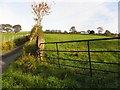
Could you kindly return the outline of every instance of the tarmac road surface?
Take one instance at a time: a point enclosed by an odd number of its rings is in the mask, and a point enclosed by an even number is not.
[[[8,52],[4,54],[0,55],[0,74],[1,74],[7,69],[11,62],[12,62],[19,56],[20,56],[22,48],[23,48],[24,44],[16,48],[15,49]]]

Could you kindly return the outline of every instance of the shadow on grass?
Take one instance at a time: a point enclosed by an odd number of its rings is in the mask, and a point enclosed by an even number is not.
[[[101,73],[101,74],[96,73],[92,78],[92,80],[89,76],[85,76],[80,74],[76,74],[77,72],[81,72],[82,70],[75,69],[73,68],[63,67],[59,68],[58,66],[49,64],[42,63],[38,63],[39,65],[35,70],[31,71],[24,71],[22,67],[20,67],[15,63],[13,63],[8,70],[4,73],[3,78],[3,88],[5,87],[10,88],[8,87],[17,88],[15,87],[22,88],[118,88],[118,80],[117,76],[110,74]],[[89,75],[89,72],[85,72],[88,73]]]
[[[25,36],[18,39],[15,39],[14,42],[16,46],[19,46],[23,44],[28,41],[29,41],[29,36]]]

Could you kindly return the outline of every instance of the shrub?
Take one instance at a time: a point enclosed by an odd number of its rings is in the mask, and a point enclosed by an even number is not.
[[[23,44],[29,40],[29,38],[27,37],[21,37],[23,38],[15,39],[14,42],[16,46],[18,46]]]
[[[20,58],[16,61],[16,65],[17,63],[22,69],[22,70],[26,72],[27,71],[31,71],[36,69],[38,65],[38,62],[34,56],[30,55],[24,55],[26,56],[21,56],[21,58]]]
[[[112,33],[108,30],[106,30],[104,34],[105,35],[110,36],[111,34]]]
[[[43,36],[43,34],[42,27],[36,25],[32,28],[30,36],[31,39],[34,39],[38,36]]]
[[[3,53],[10,50],[15,49],[13,48],[17,46],[15,44],[12,40],[11,42],[9,41],[7,42],[3,42],[2,45],[2,51]]]
[[[30,39],[27,37],[23,37],[21,38],[13,40],[15,41],[2,42],[2,51],[3,53],[13,49],[16,48],[16,47],[21,45],[28,41]]]
[[[35,56],[36,51],[35,42],[27,42],[24,47],[22,51],[23,52],[21,58],[19,58],[19,61],[18,59],[16,63],[22,67],[24,71],[30,71],[34,70],[38,67],[39,63],[38,65],[39,61],[38,59],[37,61],[37,58]]]

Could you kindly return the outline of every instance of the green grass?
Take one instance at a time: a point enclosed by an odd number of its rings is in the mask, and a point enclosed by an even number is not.
[[[25,43],[25,38],[23,38],[29,34],[29,32],[20,32],[18,33],[10,32],[8,33],[0,33],[0,44],[1,42],[0,47],[0,53],[4,53],[9,51],[21,45],[21,43],[22,45],[24,41]]]
[[[44,34],[45,40],[47,42],[61,41],[65,41],[74,40],[84,40],[89,39],[102,38],[108,38],[108,36],[94,35],[88,35],[74,34]]]
[[[91,88],[89,87],[96,88],[116,88],[119,86],[118,81],[119,81],[118,76],[120,75],[116,74],[93,71],[93,76],[91,80],[89,73],[89,70],[85,70],[85,69],[62,66],[59,67],[57,63],[57,65],[51,64],[45,62],[58,63],[58,60],[59,59],[51,59],[53,58],[57,58],[57,53],[55,52],[44,52],[44,55],[48,57],[44,57],[44,63],[40,62],[39,61],[35,56],[35,41],[34,41],[30,43],[26,43],[25,47],[24,47],[22,55],[14,62],[13,62],[7,70],[3,73],[2,78],[3,88]],[[104,36],[91,35],[87,35],[63,34],[46,34],[44,35],[46,42],[59,41],[78,40],[88,39],[99,38],[108,38]],[[108,40],[106,41],[96,41],[90,42],[90,50],[118,50],[118,41],[116,40]],[[103,52],[105,53],[91,53],[91,61],[107,62],[111,62],[118,63],[118,53],[107,53]],[[73,53],[69,52],[62,52],[64,53],[59,53],[60,58],[72,59],[75,60],[79,60],[88,61],[88,53],[86,52]],[[82,42],[80,43],[72,43],[62,44],[58,44],[59,48],[59,50],[87,50],[87,43]],[[114,65],[100,64],[92,63],[92,68],[114,71],[118,71],[119,67]],[[60,64],[67,65],[77,66],[82,67],[89,68],[89,63],[83,62],[75,62],[66,60],[62,60],[60,59]],[[53,45],[45,45],[45,49],[52,50],[52,49],[56,50],[56,46],[52,44]],[[88,75],[86,76],[80,74],[78,73],[83,73]]]
[[[29,32],[20,32],[16,33],[12,32],[7,32],[9,33],[0,33],[1,37],[0,38],[0,42],[5,42],[12,41],[16,39],[20,38],[29,34]]]
[[[118,79],[114,77],[117,77],[117,75],[113,74],[102,73],[98,73],[94,74],[92,81],[91,80],[88,72],[88,76],[85,76],[81,74],[76,74],[79,72],[81,72],[81,69],[77,70],[73,68],[63,67],[59,68],[59,67],[54,65],[42,63],[39,64],[37,68],[31,71],[24,71],[22,67],[20,68],[17,63],[12,63],[12,64],[6,71],[3,75],[2,78],[3,88],[91,88],[89,87],[96,88],[117,88],[118,86]]]

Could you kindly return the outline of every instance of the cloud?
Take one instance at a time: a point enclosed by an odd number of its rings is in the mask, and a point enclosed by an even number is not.
[[[102,17],[98,17],[96,18],[94,17],[96,19],[97,22],[96,22],[96,26],[99,25],[103,26],[104,29],[107,29],[110,30],[112,32],[116,33],[118,31],[118,11],[116,10],[116,11],[111,11],[110,8],[106,7],[105,5],[102,5],[97,9],[97,11],[96,11],[96,15],[101,15]],[[117,3],[116,4],[117,5]],[[117,6],[116,6],[117,7]],[[116,9],[117,9],[117,8]]]
[[[106,30],[107,29],[111,30],[111,32],[117,32],[114,30],[117,30],[117,22],[118,16],[117,11],[111,11],[106,5],[104,2],[78,2],[80,3],[74,2],[75,3],[68,2],[64,3],[66,2],[57,2],[56,4],[56,8],[52,11],[54,12],[50,14],[52,15],[46,16],[48,17],[44,19],[43,24],[45,28],[43,29],[53,28],[58,29],[58,28],[62,30],[69,30],[69,28],[73,25],[75,25],[78,31],[84,30],[91,29],[95,30],[97,33],[97,27],[101,26],[102,27]],[[116,4],[117,6],[117,3]]]
[[[120,0],[54,0],[57,2],[118,2]]]
[[[11,7],[7,7],[7,5],[0,4],[0,23],[11,23],[12,20],[13,22],[13,17],[15,16],[11,9],[9,8]]]
[[[68,31],[72,25],[75,25],[77,30],[79,31],[83,30],[92,29],[96,31],[97,32],[96,28],[100,26],[102,26],[105,30],[108,29],[112,31],[112,32],[116,32],[116,31],[118,27],[118,14],[117,10],[113,10],[111,9],[114,5],[115,9],[117,8],[117,2],[113,5],[112,6],[112,2],[109,1],[113,1],[113,0],[107,1],[109,0],[101,0],[98,2],[91,0],[89,2],[85,2],[82,0],[75,0],[70,1],[66,0],[65,1],[61,0],[56,0],[56,4],[51,8],[52,12],[47,16],[45,16],[42,22],[43,28],[44,30],[49,29],[55,29],[66,30]],[[10,2],[12,3],[7,3],[8,0],[4,0],[5,3],[0,3],[0,23],[8,23],[13,24],[13,25],[18,23],[22,25],[25,31],[26,30],[30,30],[32,26],[33,24],[34,26],[33,14],[31,13],[31,9],[30,4],[32,3],[27,2],[27,4],[23,3],[21,3],[20,4],[20,0],[17,1],[19,2],[18,4],[16,1],[17,5],[15,5],[15,2]],[[25,0],[21,0],[21,2],[24,1],[26,1]],[[16,0],[11,0],[14,1],[15,1]],[[110,6],[109,3],[110,3],[111,3]],[[27,1],[29,0],[26,0]],[[105,1],[107,2],[104,2]],[[107,5],[108,4],[108,7]]]
[[[32,11],[30,5],[30,3],[20,3],[14,2],[12,3],[6,3],[8,4],[4,3],[0,4],[0,24],[9,24],[13,25],[20,24],[22,26],[22,30],[31,30],[32,26],[33,24],[34,26],[34,19],[33,21]]]
[[[34,1],[39,2],[43,1],[52,2],[52,1],[57,2],[118,2],[120,0],[1,0],[0,2],[33,2]]]

